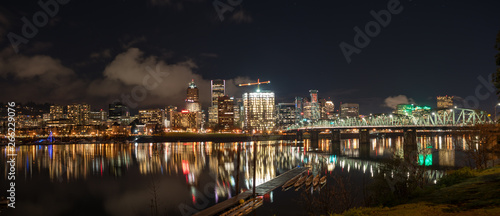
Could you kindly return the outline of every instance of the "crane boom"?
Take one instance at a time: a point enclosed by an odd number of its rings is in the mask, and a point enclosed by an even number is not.
[[[258,81],[254,83],[247,83],[237,85],[239,86],[249,86],[256,85],[265,84],[269,84],[270,82],[271,81],[266,81],[260,82],[260,79],[258,79]]]

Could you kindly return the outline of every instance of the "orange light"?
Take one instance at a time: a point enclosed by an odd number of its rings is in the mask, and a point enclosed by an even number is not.
[[[189,110],[182,110],[181,113],[189,113]]]

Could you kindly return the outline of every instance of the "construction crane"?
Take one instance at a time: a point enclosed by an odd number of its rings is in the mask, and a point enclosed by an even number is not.
[[[269,84],[270,82],[271,81],[266,81],[260,82],[260,79],[258,79],[258,81],[254,83],[249,83],[239,84],[240,88],[241,86],[245,86],[258,85],[263,84]]]
[[[237,86],[244,87],[242,86],[247,86],[258,85],[257,87],[257,91],[260,92],[260,85],[263,84],[270,84],[270,81],[265,81],[261,82],[259,78],[258,81],[254,83],[248,83],[240,84]]]

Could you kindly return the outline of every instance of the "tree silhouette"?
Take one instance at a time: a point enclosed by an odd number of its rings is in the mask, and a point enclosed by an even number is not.
[[[495,62],[497,67],[496,70],[496,74],[495,72],[492,76],[493,83],[497,90],[496,94],[497,94],[498,99],[500,99],[500,30],[497,35],[495,45],[495,49],[497,50],[497,54],[495,56]]]

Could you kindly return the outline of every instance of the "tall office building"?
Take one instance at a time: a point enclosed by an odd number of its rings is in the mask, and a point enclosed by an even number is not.
[[[320,102],[320,111],[321,115],[320,119],[326,120],[331,119],[333,119],[334,115],[334,109],[335,107],[333,101],[324,99],[321,99]]]
[[[234,127],[234,100],[228,96],[223,96],[218,98],[218,126],[224,129],[230,129]]]
[[[75,104],[68,105],[67,108],[67,115],[69,120],[78,125],[87,125],[89,124],[90,114],[90,105],[86,104],[79,104],[73,103]]]
[[[170,105],[165,108],[165,119],[164,121],[165,127],[170,128],[172,126],[172,122],[173,114],[177,112],[177,107],[172,105]]]
[[[295,103],[280,103],[275,107],[277,107],[276,112],[277,112],[276,117],[277,126],[285,128],[291,125],[295,124],[297,118],[296,117],[296,108]]]
[[[235,98],[234,101],[234,123],[235,127],[239,128],[243,128],[244,116],[244,112],[243,99],[241,98]]]
[[[453,96],[449,96],[445,95],[447,96],[437,96],[437,108],[440,109],[449,109],[454,107],[453,100]]]
[[[296,122],[299,122],[303,120],[304,119],[303,106],[303,98],[301,97],[296,97],[295,100],[295,106],[296,118]]]
[[[359,115],[359,104],[353,103],[343,103],[345,104],[341,104],[341,118],[352,117],[358,117]]]
[[[109,104],[108,117],[109,119],[114,120],[121,120],[121,119],[129,116],[129,114],[128,107],[119,102],[116,102],[112,104]]]
[[[64,107],[59,105],[51,105],[50,108],[50,119],[52,120],[63,119],[64,113]]]
[[[189,84],[188,88],[187,89],[186,108],[188,110],[191,112],[200,112],[201,110],[201,106],[199,102],[199,91],[195,83],[194,84],[194,80],[192,80]]]
[[[245,121],[244,125],[245,129],[258,131],[271,130],[275,127],[275,93],[268,91],[262,91],[262,90],[258,92],[246,93],[243,94],[243,100],[245,116]]]
[[[309,118],[314,121],[320,119],[320,106],[318,102],[318,90],[310,90],[310,105],[309,103],[310,109],[310,116]]]
[[[224,96],[225,94],[225,80],[221,80],[220,79],[216,80],[212,80],[211,83],[211,103],[209,109],[209,123],[212,124],[217,124],[218,122],[218,116],[217,118],[218,112],[218,107],[217,109],[218,102],[218,98]]]

